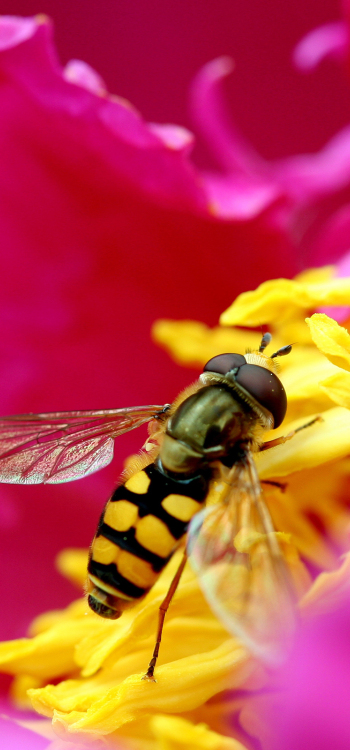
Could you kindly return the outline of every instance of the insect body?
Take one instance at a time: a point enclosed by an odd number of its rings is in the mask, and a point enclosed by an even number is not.
[[[261,445],[263,431],[280,425],[286,412],[286,397],[282,384],[273,371],[274,357],[288,353],[292,347],[284,347],[269,358],[263,352],[271,337],[265,333],[258,352],[245,354],[222,354],[209,361],[191,393],[179,398],[173,407],[156,406],[105,411],[20,416],[0,419],[0,481],[21,483],[60,482],[80,478],[107,465],[113,456],[113,438],[149,420],[158,427],[157,444],[142,467],[129,475],[113,493],[103,512],[91,547],[88,569],[88,603],[101,616],[114,619],[146,595],[189,529],[188,551],[209,602],[228,629],[241,636],[252,649],[266,658],[274,651],[281,632],[289,628],[290,598],[282,560],[267,510],[262,501],[260,487],[251,453]],[[219,504],[204,508],[214,481],[223,483]],[[155,653],[147,675],[152,678],[161,635],[160,625]]]
[[[158,464],[152,463],[143,470],[138,472],[115,490],[102,515],[95,539],[92,544],[88,569],[88,601],[91,608],[103,617],[116,618],[127,608],[145,596],[155,582],[185,534],[189,522],[194,514],[202,507],[206,497],[208,486],[207,478],[201,474],[185,479],[174,479],[164,473]]]

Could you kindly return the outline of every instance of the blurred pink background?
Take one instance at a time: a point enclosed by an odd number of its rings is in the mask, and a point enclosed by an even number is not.
[[[187,111],[187,92],[192,78],[202,65],[218,56],[225,54],[232,56],[236,63],[236,70],[226,87],[232,111],[246,136],[265,157],[273,158],[320,148],[331,135],[348,121],[350,112],[349,91],[345,78],[333,64],[325,64],[311,75],[302,75],[292,67],[291,56],[294,46],[302,36],[317,26],[341,18],[341,7],[337,0],[310,0],[292,3],[287,0],[253,0],[247,4],[239,0],[182,0],[102,0],[73,0],[3,0],[0,11],[4,14],[32,15],[46,12],[54,20],[56,45],[63,65],[71,58],[84,59],[101,74],[110,90],[130,100],[148,120],[156,122],[172,122],[192,127]]]
[[[135,225],[150,222],[149,234],[136,253],[124,252],[120,236],[127,237],[128,227],[118,236],[114,227],[105,236],[103,250],[85,236],[89,231],[88,216],[80,215],[73,234],[60,202],[52,215],[52,239],[39,229],[48,212],[43,189],[35,215],[29,177],[17,166],[16,190],[24,185],[19,205],[33,217],[29,240],[23,232],[13,245],[3,233],[0,255],[3,265],[0,280],[0,413],[107,408],[169,401],[196,373],[181,370],[151,343],[149,332],[152,321],[159,317],[198,318],[212,325],[237,292],[253,287],[269,276],[292,275],[304,264],[276,239],[261,235],[254,224],[232,228],[228,223],[210,225],[195,217],[152,211],[139,197],[135,202]],[[187,111],[187,97],[192,78],[203,64],[224,53],[235,58],[236,71],[225,83],[228,104],[244,135],[265,158],[275,158],[319,149],[339,129],[348,123],[350,113],[349,90],[345,69],[328,60],[307,76],[295,70],[290,62],[293,48],[303,35],[318,25],[340,18],[340,9],[335,2],[272,0],[244,3],[237,0],[194,0],[161,2],[154,0],[61,0],[57,1],[3,0],[0,11],[12,15],[46,13],[54,20],[56,46],[62,65],[72,58],[83,59],[100,73],[110,91],[129,99],[148,121],[193,126]],[[132,434],[119,439],[114,466],[84,481],[60,486],[38,487],[0,487],[1,638],[21,637],[33,616],[41,611],[64,606],[78,593],[53,570],[54,554],[66,546],[88,547],[100,512],[121,470],[124,457],[141,446],[145,435]],[[192,157],[199,166],[215,166],[200,140]],[[3,183],[0,214],[9,216],[7,186]],[[74,215],[73,186],[70,182],[66,198]],[[158,249],[152,257],[154,237],[158,232]],[[10,205],[15,218],[16,201]],[[36,245],[34,227],[38,229]]]

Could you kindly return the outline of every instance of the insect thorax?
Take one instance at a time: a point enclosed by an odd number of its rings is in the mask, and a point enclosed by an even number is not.
[[[210,462],[227,458],[242,443],[246,443],[251,439],[258,420],[256,415],[250,407],[238,400],[237,396],[226,387],[219,385],[210,385],[202,388],[182,402],[169,421],[167,427],[160,453],[160,460],[164,469],[174,474],[190,474],[199,470]]]

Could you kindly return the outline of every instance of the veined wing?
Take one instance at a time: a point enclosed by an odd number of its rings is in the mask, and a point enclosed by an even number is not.
[[[139,426],[162,414],[166,408],[162,406],[153,405],[112,410],[68,412],[12,416],[0,418],[0,482],[32,484],[43,483],[57,483],[75,480],[100,470],[111,462],[113,456],[114,438]]]
[[[294,631],[296,614],[292,585],[268,511],[263,501],[259,480],[252,455],[248,453],[241,463],[237,464],[230,473],[226,496],[220,505],[210,506],[197,514],[191,522],[188,534],[188,551],[191,562],[210,606],[229,632],[239,637],[254,654],[273,666],[281,662],[289,646]]]

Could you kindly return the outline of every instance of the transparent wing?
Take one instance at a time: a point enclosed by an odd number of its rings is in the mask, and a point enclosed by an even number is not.
[[[0,418],[0,482],[32,484],[43,483],[57,483],[76,480],[101,469],[111,462],[113,455],[114,439],[119,435],[131,430],[164,413],[166,407],[153,405],[142,407],[133,407],[122,409],[95,411],[84,411],[12,416]]]
[[[226,495],[222,503],[207,508],[197,514],[191,522],[188,534],[188,551],[191,562],[210,606],[229,632],[239,637],[254,654],[268,663],[274,665],[282,661],[289,646],[295,626],[295,607],[293,591],[288,571],[284,562],[268,511],[263,501],[258,476],[252,456],[249,454],[231,471]]]

